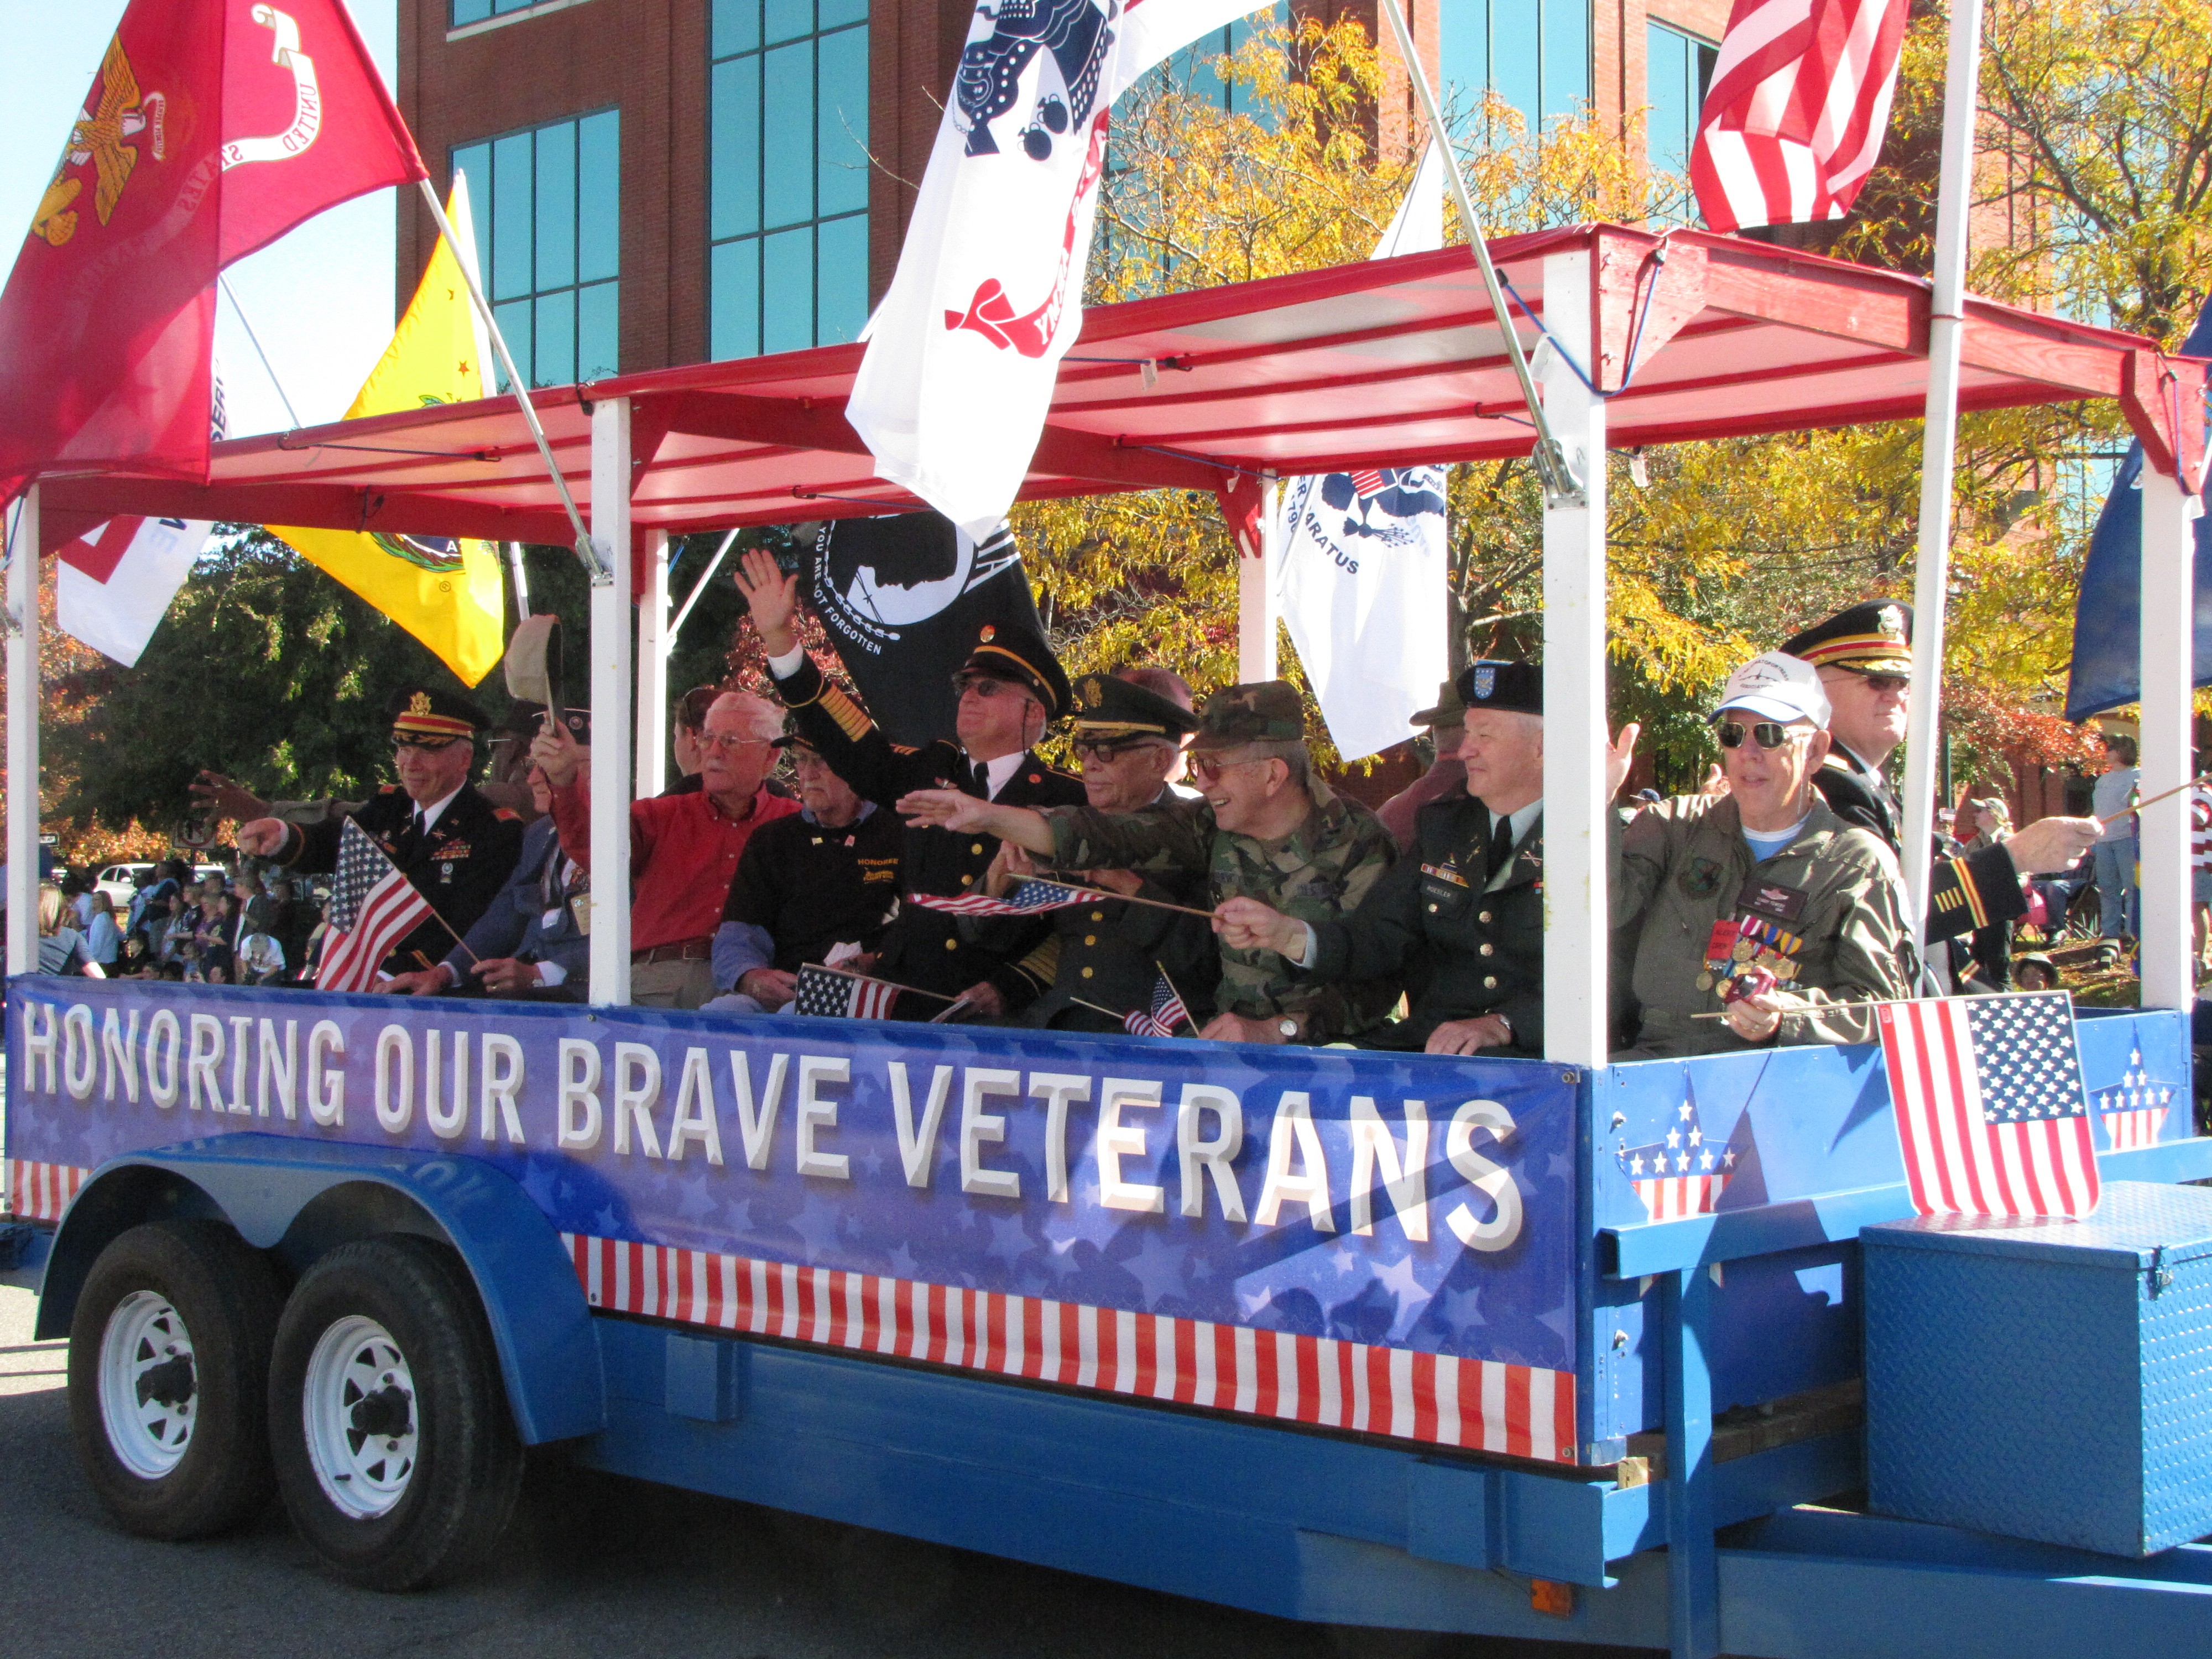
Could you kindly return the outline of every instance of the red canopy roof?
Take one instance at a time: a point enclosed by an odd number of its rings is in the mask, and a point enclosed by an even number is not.
[[[1526,454],[1532,439],[1478,271],[1463,247],[1094,308],[1067,362],[1023,495],[1035,499],[1163,486],[1215,488],[1243,471],[1285,475]],[[1608,441],[1621,447],[1917,416],[1924,398],[1930,288],[1924,280],[1701,232],[1656,234],[1601,224],[1492,241],[1497,265],[1536,318],[1546,311],[1546,256],[1588,251],[1599,312],[1597,363],[1582,366],[1608,398]],[[49,549],[116,513],[566,544],[572,533],[512,398],[495,398],[220,443],[205,486],[103,475],[47,479],[43,526]],[[635,526],[678,532],[916,506],[880,479],[842,412],[863,349],[854,344],[641,374],[533,395],[569,488],[588,511],[591,402],[617,396],[632,398]],[[2164,356],[2148,340],[1981,301],[1967,302],[1960,402],[1966,410],[2118,397],[2155,466],[2171,472],[2177,440],[2192,479],[2199,462],[2203,362]],[[1518,316],[1523,345],[1536,343],[1535,324]]]

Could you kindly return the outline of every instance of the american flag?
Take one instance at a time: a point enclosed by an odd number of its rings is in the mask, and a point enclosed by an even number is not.
[[[1735,0],[1705,102],[1691,161],[1691,176],[1703,217],[1714,230],[1838,218],[1845,215],[1878,158],[1884,139],[1906,21],[1906,0]]]
[[[2140,1047],[2131,1049],[2130,1062],[2117,1085],[2098,1089],[2095,1102],[2112,1151],[2128,1150],[2156,1144],[2167,1116],[2175,1091],[2172,1085],[2153,1080],[2145,1068]]]
[[[958,915],[1019,915],[1060,908],[1082,902],[1096,896],[1055,883],[1033,879],[1021,882],[1003,900],[980,893],[965,893],[955,896],[911,894],[910,902],[924,908]]]
[[[1711,1213],[1734,1173],[1735,1152],[1726,1146],[1716,1146],[1708,1142],[1695,1104],[1693,1091],[1686,1087],[1686,1097],[1664,1135],[1644,1146],[1616,1148],[1616,1162],[1632,1184],[1651,1220],[1657,1221]]]
[[[1370,498],[1382,493],[1388,486],[1385,474],[1381,471],[1370,468],[1353,471],[1349,475],[1357,495],[1363,499]]]
[[[1164,972],[1159,975],[1152,991],[1149,1009],[1132,1010],[1123,1017],[1125,1028],[1134,1036],[1171,1036],[1178,1024],[1194,1024],[1194,1021]]]
[[[2055,992],[1954,998],[1886,1005],[1879,1009],[1883,1048],[1902,1152],[1917,1214],[2087,1217],[2100,1196],[2089,1111],[2075,1042],[2069,993]]]
[[[362,991],[374,984],[380,966],[395,945],[434,913],[380,847],[350,817],[343,824],[331,920],[340,936],[325,949],[318,978],[319,988],[328,991]]]
[[[796,1014],[822,1017],[881,1019],[886,1018],[901,988],[892,982],[841,972],[809,963],[799,968],[795,980],[793,1010]]]

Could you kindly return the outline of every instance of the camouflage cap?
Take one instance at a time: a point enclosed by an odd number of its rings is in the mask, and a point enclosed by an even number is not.
[[[1213,693],[1200,710],[1199,731],[1191,746],[1194,750],[1224,750],[1252,744],[1301,742],[1306,737],[1302,704],[1296,689],[1285,681],[1273,680],[1231,686]]]

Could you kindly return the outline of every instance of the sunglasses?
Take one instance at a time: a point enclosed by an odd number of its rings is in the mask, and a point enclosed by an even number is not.
[[[1905,690],[1909,686],[1909,677],[1897,674],[1845,668],[1846,672],[1864,682],[1870,690],[1878,694],[1883,694]]]
[[[1237,767],[1264,763],[1267,757],[1249,757],[1239,760],[1224,760],[1211,757],[1193,756],[1189,763],[1189,770],[1193,777],[1200,782],[1210,781],[1224,771]]]
[[[1717,736],[1720,746],[1729,750],[1741,747],[1748,735],[1761,750],[1773,750],[1794,741],[1796,734],[1778,722],[1762,721],[1748,726],[1738,721],[1723,721],[1717,725]]]
[[[963,696],[971,691],[979,697],[988,700],[1007,695],[1027,697],[1030,694],[1020,685],[983,676],[963,672],[954,675],[951,683],[957,696]]]

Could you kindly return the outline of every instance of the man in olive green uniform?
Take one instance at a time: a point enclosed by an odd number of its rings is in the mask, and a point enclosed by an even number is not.
[[[1192,775],[1202,799],[1145,815],[1103,814],[1082,806],[1025,811],[941,790],[916,792],[898,802],[899,811],[919,822],[1000,836],[1064,869],[1119,868],[1153,875],[1203,873],[1214,902],[1249,896],[1302,921],[1322,923],[1355,908],[1395,860],[1395,846],[1369,809],[1332,793],[1310,769],[1298,696],[1288,683],[1273,681],[1227,688],[1207,701],[1192,749]],[[1358,1035],[1381,1022],[1398,996],[1397,979],[1323,983],[1301,974],[1275,951],[1224,947],[1214,1018],[1200,1034],[1220,1041],[1326,1042]]]
[[[1917,970],[1895,855],[1872,831],[1845,824],[1815,793],[1812,781],[1828,749],[1829,703],[1814,670],[1796,658],[1767,653],[1731,675],[1714,718],[1729,788],[1723,797],[1683,796],[1646,807],[1617,837],[1611,882],[1616,957],[1624,960],[1641,1022],[1634,1047],[1614,1059],[1692,1055],[1778,1044],[1874,1042],[1879,1036],[1875,1008],[1828,1009],[1827,1004],[1909,998]]]
[[[1246,897],[1230,900],[1220,908],[1224,945],[1272,949],[1322,981],[1407,975],[1421,982],[1408,1019],[1372,1029],[1360,1037],[1361,1046],[1441,1054],[1541,1054],[1543,1036],[1542,700],[1540,668],[1528,664],[1485,661],[1472,664],[1449,686],[1466,790],[1419,808],[1408,854],[1382,878],[1352,914],[1309,925]]]

